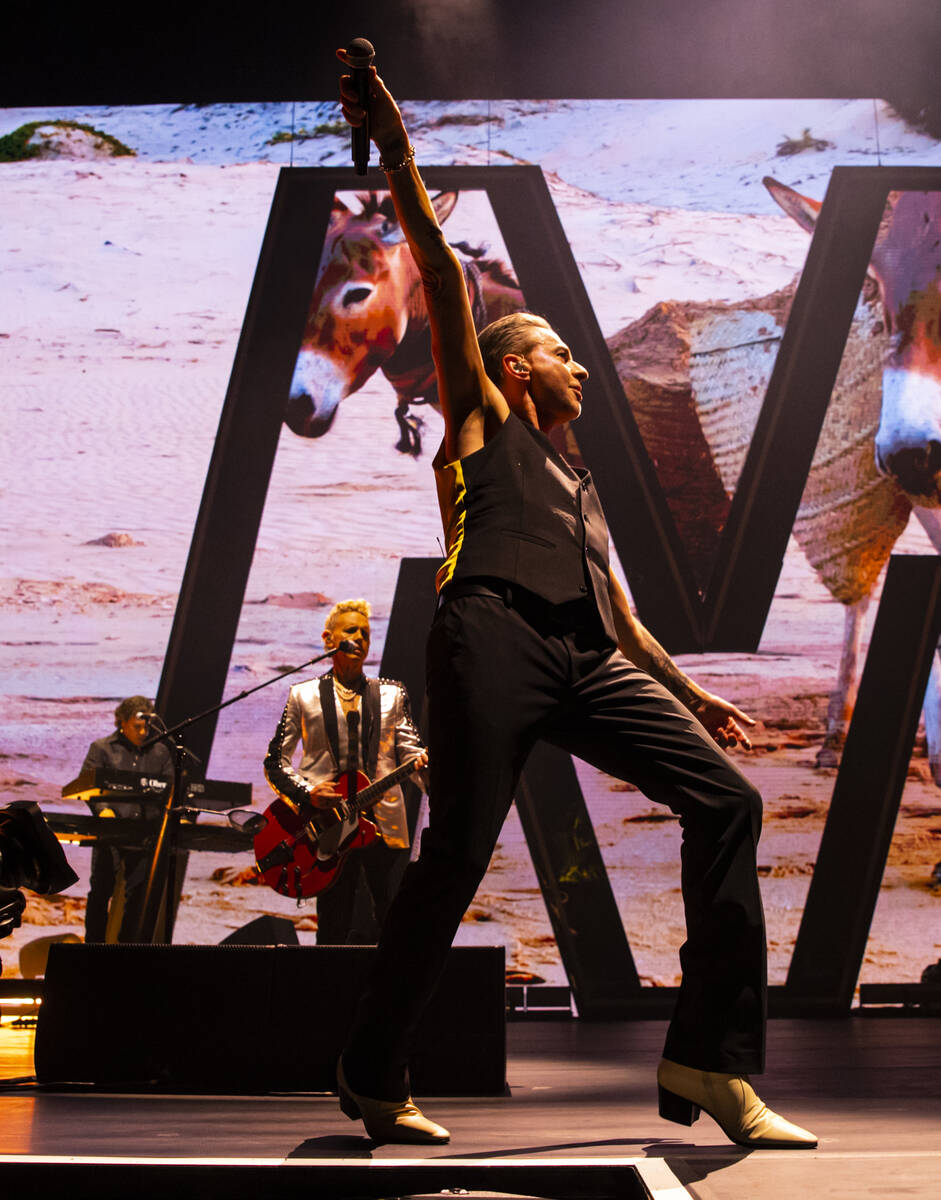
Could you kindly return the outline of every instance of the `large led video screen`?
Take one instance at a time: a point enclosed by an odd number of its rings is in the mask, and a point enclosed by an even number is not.
[[[3,802],[25,798],[62,809],[61,786],[76,775],[90,742],[113,729],[113,708],[124,696],[156,693],[211,455],[280,171],[348,165],[350,139],[334,105],[301,103],[0,110],[0,172],[4,185],[0,321],[5,567],[0,585]],[[403,106],[420,162],[430,167],[538,166],[690,564],[694,585],[705,590],[801,275],[817,215],[835,166],[941,166],[941,144],[878,101],[866,100],[425,102]],[[936,257],[941,191],[890,196],[758,649],[679,655],[684,670],[758,718],[754,750],[738,759],[766,798],[759,860],[773,983],[786,976],[890,554],[935,554],[941,542],[938,486],[941,396]],[[439,557],[441,536],[431,461],[442,435],[420,315],[419,285],[385,193],[350,175],[336,190],[320,264],[302,282],[312,300],[288,386],[269,400],[283,419],[224,691],[229,698],[316,654],[326,613],[337,599],[365,596],[374,608],[369,672],[378,671],[401,559]],[[630,788],[575,765],[640,975],[646,984],[675,984],[682,933],[678,821]],[[913,980],[940,955],[941,843],[935,702],[918,734],[862,972],[862,980]],[[458,936],[459,944],[506,943],[510,968],[521,977],[563,983],[565,975],[518,818],[511,812],[489,872]],[[316,904],[301,906],[254,882],[250,855],[191,854],[174,939],[212,944],[263,912],[291,917],[303,942],[315,939]],[[436,192],[445,234],[458,251],[480,319],[531,304],[485,187]],[[284,704],[289,678],[222,712],[205,769],[210,778],[251,782],[258,808],[271,800],[261,764]],[[17,948],[46,933],[82,933],[90,851],[69,848],[81,881],[60,898],[31,897],[22,928],[0,945],[5,976],[17,973]],[[569,454],[580,455],[577,423],[566,438]],[[927,430],[921,452],[909,432]]]

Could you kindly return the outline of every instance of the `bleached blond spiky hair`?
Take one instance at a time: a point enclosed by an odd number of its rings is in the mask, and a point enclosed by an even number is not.
[[[344,612],[357,612],[365,616],[368,622],[371,616],[371,606],[365,599],[359,598],[339,601],[335,604],[326,617],[324,629],[329,631]]]

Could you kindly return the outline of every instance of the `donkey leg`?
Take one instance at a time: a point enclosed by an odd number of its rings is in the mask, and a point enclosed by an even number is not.
[[[403,453],[409,452],[410,444],[409,432],[407,420],[408,408],[408,403],[399,403],[394,411],[395,418],[399,427],[400,435],[395,447],[396,450]]]
[[[856,699],[861,635],[864,617],[869,607],[870,599],[868,595],[854,603],[844,606],[844,635],[836,683],[829,697],[826,732],[823,743],[815,759],[816,767],[838,766],[840,753]]]
[[[395,417],[399,426],[400,436],[395,448],[400,452],[408,454],[414,457],[419,457],[422,452],[422,445],[421,430],[424,423],[422,419],[410,412],[408,400],[399,403],[395,410]]]

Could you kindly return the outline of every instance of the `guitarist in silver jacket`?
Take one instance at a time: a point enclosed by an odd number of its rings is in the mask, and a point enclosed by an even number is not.
[[[332,809],[340,796],[336,780],[354,765],[372,780],[382,779],[402,764],[414,760],[418,771],[427,764],[427,754],[412,719],[407,691],[399,681],[367,678],[363,669],[370,645],[370,605],[363,599],[339,601],[327,616],[323,633],[324,647],[333,651],[331,672],[292,687],[264,763],[266,778],[275,791],[297,807],[305,801],[319,808]],[[318,897],[318,944],[371,944],[377,941],[388,907],[397,890],[409,858],[410,844],[406,808],[401,787],[395,786],[372,807],[367,817],[378,826],[379,836],[371,845],[350,852],[334,884]],[[300,742],[303,755],[297,769],[291,764]]]

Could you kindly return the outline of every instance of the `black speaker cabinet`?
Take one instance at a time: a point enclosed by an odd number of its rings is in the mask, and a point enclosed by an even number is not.
[[[296,929],[291,919],[270,915],[262,915],[236,929],[220,941],[219,945],[262,946],[289,945],[299,945]]]
[[[35,1041],[35,1073],[39,1084],[89,1084],[103,1089],[217,1093],[326,1092],[335,1090],[335,1067],[375,948],[355,946],[183,946],[55,944],[51,947]],[[496,1095],[504,1093],[506,1048],[504,953],[503,947],[453,947],[442,981],[423,1018],[410,1067],[414,1095]]]

